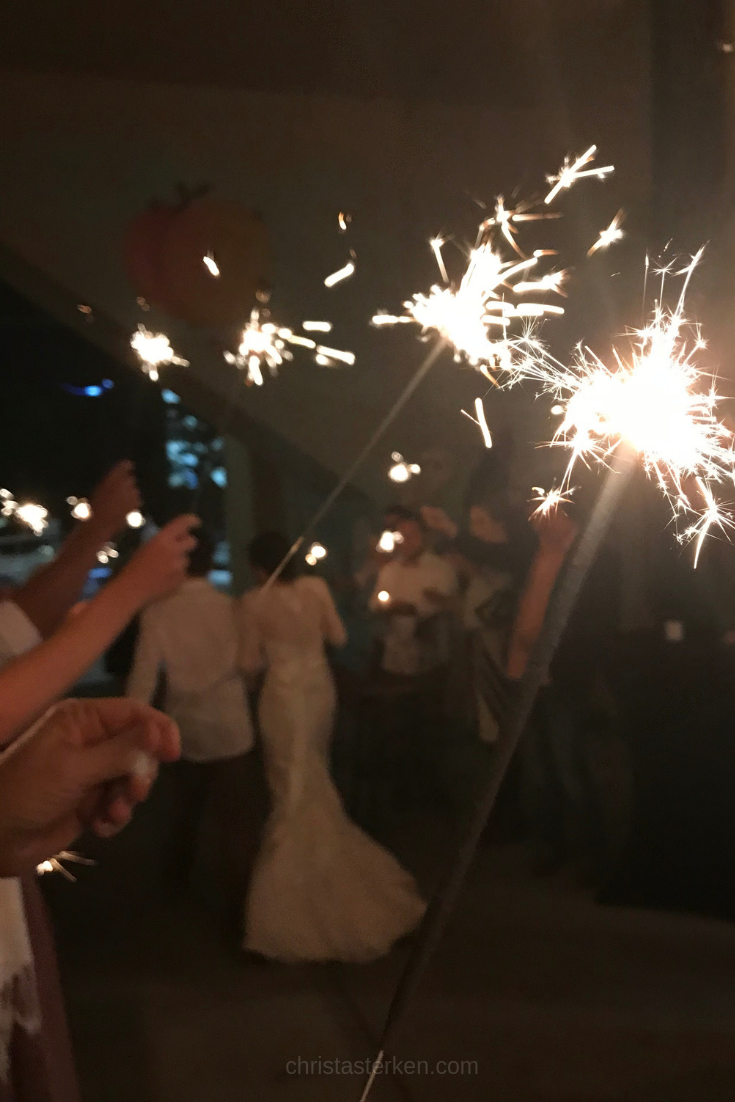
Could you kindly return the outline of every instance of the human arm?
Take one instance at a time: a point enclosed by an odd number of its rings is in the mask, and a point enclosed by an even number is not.
[[[548,604],[560,570],[576,536],[576,525],[558,508],[554,513],[540,519],[536,525],[539,538],[539,546],[532,562],[526,584],[520,598],[515,621],[512,628],[507,661],[507,676],[514,681],[522,677],[534,646],[543,625]]]
[[[113,468],[96,489],[90,501],[91,515],[89,519],[77,523],[52,562],[42,567],[21,587],[13,593],[12,599],[36,627],[42,637],[46,638],[60,626],[69,611],[79,598],[90,571],[96,564],[98,551],[124,527],[127,514],[140,507],[140,496],[136,482],[133,464],[124,460]]]
[[[71,687],[79,677],[113,641],[142,606],[175,588],[185,577],[189,552],[196,542],[189,530],[199,522],[194,516],[182,516],[171,522],[139,551],[125,568],[80,613],[34,649],[12,661],[0,671],[0,746],[4,744],[32,723],[56,699]]]
[[[114,698],[101,700],[68,700],[56,706],[39,724],[0,756],[0,877],[14,876],[33,869],[39,862],[68,847],[87,828],[106,838],[123,827],[131,816],[135,805],[147,797],[156,774],[158,762],[176,760],[179,752],[178,733],[174,724],[163,715],[135,701]]]

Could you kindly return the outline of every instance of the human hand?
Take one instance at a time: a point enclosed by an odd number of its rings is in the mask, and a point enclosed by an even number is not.
[[[127,514],[141,509],[141,495],[137,484],[134,464],[128,460],[123,460],[114,466],[95,489],[90,499],[91,517],[90,522],[99,533],[102,541],[108,540],[125,527]]]
[[[409,616],[417,614],[417,610],[415,605],[406,601],[392,601],[387,605],[387,610],[391,615]]]
[[[188,567],[188,554],[196,545],[196,538],[190,531],[201,523],[194,514],[185,514],[174,519],[140,549],[118,577],[118,583],[125,586],[132,597],[134,604],[139,607],[174,590],[185,580]]]
[[[458,531],[458,527],[451,519],[444,510],[438,507],[425,505],[421,507],[420,513],[424,522],[429,529],[440,532],[452,539],[456,538]]]
[[[557,506],[545,513],[532,515],[531,521],[538,537],[540,550],[546,554],[558,554],[565,555],[574,543],[578,531],[577,524],[566,514],[561,506]]]
[[[53,854],[67,848],[84,829],[91,829],[105,837],[117,832],[130,818],[135,805],[147,797],[160,761],[176,760],[179,752],[178,731],[172,721],[148,706],[130,699],[68,700],[56,706],[30,731],[20,738],[0,757],[0,876],[12,876],[31,868]]]

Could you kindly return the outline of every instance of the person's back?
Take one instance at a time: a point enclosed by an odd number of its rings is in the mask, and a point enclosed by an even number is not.
[[[254,670],[264,663],[270,669],[295,662],[321,663],[325,657],[324,644],[342,645],[345,641],[345,632],[336,614],[326,582],[317,577],[300,576],[285,584],[276,584],[250,591],[243,599],[240,613],[244,628],[241,662],[247,670]]]
[[[148,607],[141,617],[140,635],[133,667],[128,683],[127,694],[147,701],[153,697],[160,672],[166,677],[165,710],[180,725],[183,756],[192,761],[205,761],[236,756],[249,750],[253,742],[250,718],[244,689],[237,665],[237,634],[233,605],[230,598],[220,593],[202,576],[190,576],[175,593]]]

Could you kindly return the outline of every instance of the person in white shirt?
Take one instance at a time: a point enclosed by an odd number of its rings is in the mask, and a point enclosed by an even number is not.
[[[173,594],[149,606],[142,614],[134,661],[127,684],[127,695],[149,703],[157,693],[160,677],[164,676],[163,709],[178,725],[181,737],[181,759],[170,767],[175,799],[169,869],[173,890],[185,890],[192,872],[204,815],[210,802],[219,824],[220,854],[231,917],[238,913],[259,838],[258,824],[251,821],[261,809],[263,800],[258,794],[258,764],[253,753],[253,729],[244,682],[238,666],[238,637],[232,599],[216,590],[207,580],[212,564],[213,548],[211,540],[199,533],[199,542],[190,559],[188,579]]]
[[[408,676],[423,674],[445,664],[448,658],[442,645],[440,614],[448,609],[457,590],[457,575],[448,563],[426,548],[426,528],[420,516],[403,517],[397,524],[398,552],[395,558],[380,569],[370,602],[370,609],[385,619],[384,645],[381,666],[385,673]]]

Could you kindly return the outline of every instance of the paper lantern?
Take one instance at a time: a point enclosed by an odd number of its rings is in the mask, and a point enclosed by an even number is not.
[[[162,261],[164,241],[172,222],[180,213],[180,207],[161,204],[155,204],[134,219],[128,228],[123,241],[123,257],[126,274],[137,296],[143,297],[148,303],[165,308],[165,296],[162,278]]]
[[[256,294],[269,286],[271,273],[267,233],[263,220],[255,213],[237,203],[200,200],[191,203],[170,222],[163,244],[161,270],[167,311],[191,323],[224,327],[244,323],[256,301]]]

